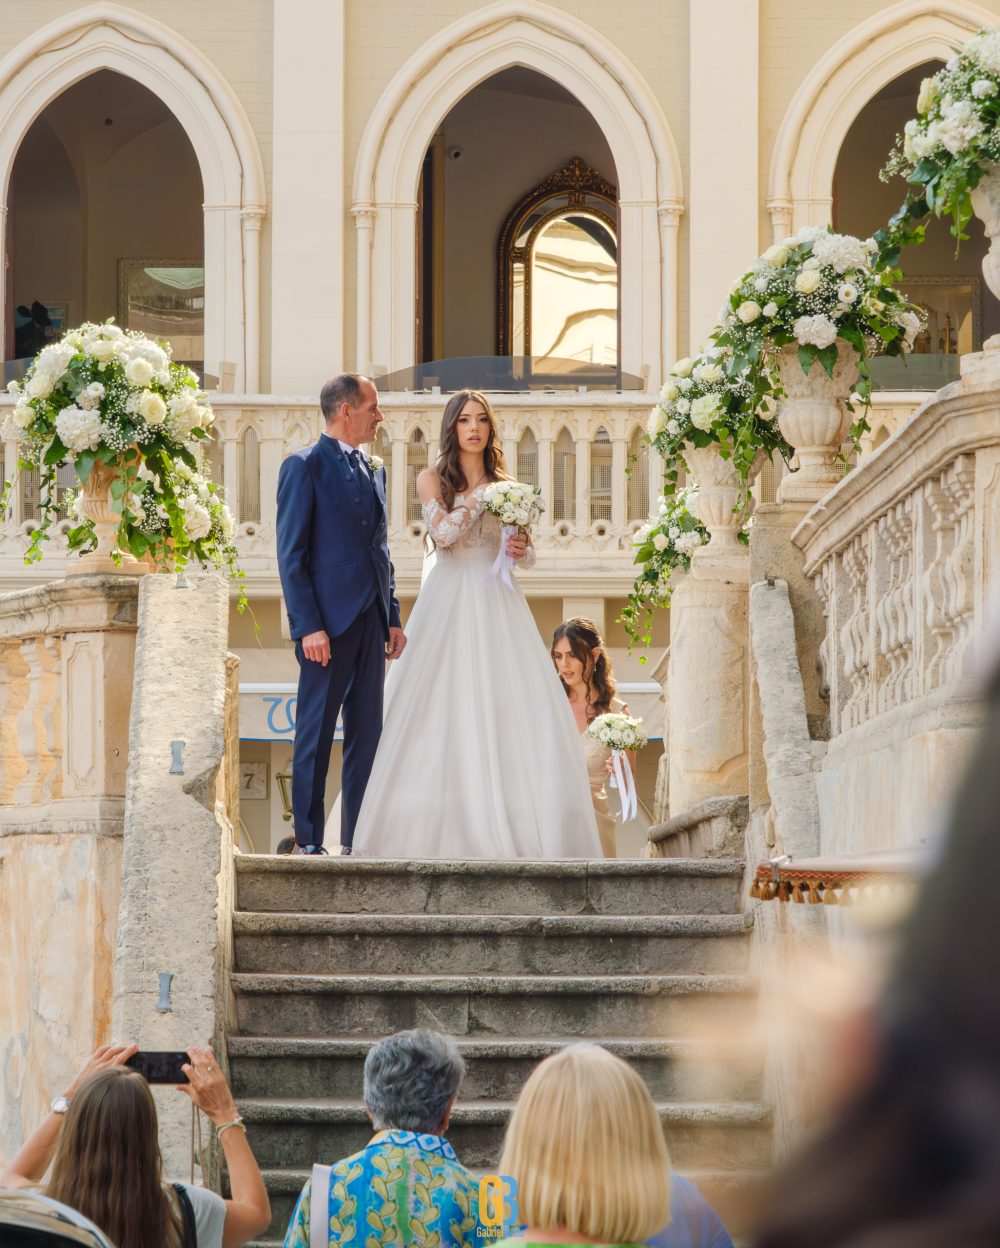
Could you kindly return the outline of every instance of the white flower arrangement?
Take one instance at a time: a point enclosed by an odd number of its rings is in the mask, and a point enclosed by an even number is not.
[[[384,461],[380,456],[373,454],[365,453],[365,458],[373,476],[384,468]]]
[[[766,251],[740,280],[730,296],[728,310],[713,338],[717,346],[730,350],[736,362],[754,373],[759,402],[771,402],[782,394],[775,366],[776,355],[786,345],[795,345],[803,372],[808,374],[817,363],[831,377],[839,356],[838,343],[847,343],[858,352],[860,379],[856,389],[864,411],[850,432],[855,443],[868,426],[865,417],[871,393],[870,360],[878,354],[903,355],[910,351],[921,323],[915,307],[893,286],[898,273],[882,264],[878,241],[836,233],[825,227],[807,227]],[[765,300],[760,315],[749,322],[740,311],[754,295]]]
[[[611,712],[595,717],[586,730],[587,736],[596,741],[611,751],[611,766],[612,770],[611,787],[619,790],[621,801],[621,811],[623,822],[634,818],[637,812],[637,795],[632,771],[625,753],[641,748],[647,744],[648,738],[641,719],[615,712]]]
[[[689,508],[697,492],[696,487],[687,487],[661,496],[657,516],[640,527],[633,536],[634,563],[641,568],[619,618],[632,644],[650,645],[652,623],[655,611],[669,604],[677,572],[689,571],[694,553],[710,540],[708,530]],[[749,522],[738,536],[743,543],[748,542]],[[640,662],[645,664],[647,656],[641,655]]]
[[[538,486],[505,480],[492,483],[483,491],[482,503],[485,510],[499,519],[504,526],[527,530],[538,520],[545,509]]]
[[[233,526],[219,487],[203,479],[198,472],[201,449],[209,440],[214,414],[194,372],[171,361],[169,347],[109,322],[82,325],[43,349],[34,359],[23,382],[7,386],[16,402],[3,436],[19,440],[21,470],[38,470],[41,479],[39,523],[32,533],[25,558],[28,563],[41,558],[41,545],[59,514],[56,469],[71,463],[85,487],[97,463],[112,471],[110,506],[120,517],[116,544],[140,559],[148,555],[160,567],[180,568],[192,557],[203,564],[223,568],[240,583],[240,610],[246,602],[232,534]],[[95,545],[94,527],[79,514],[81,523],[68,532],[69,549],[85,550]],[[5,507],[14,482],[8,482],[0,507]]]
[[[629,751],[644,747],[648,741],[642,719],[619,713],[612,712],[599,715],[587,726],[587,736],[612,750]]]
[[[907,122],[882,173],[883,181],[896,173],[921,190],[916,198],[912,192],[901,210],[901,220],[918,220],[929,213],[952,218],[951,232],[960,240],[967,238],[964,229],[972,214],[971,194],[990,165],[1000,162],[1000,28],[980,30],[944,68],[922,82],[917,102],[917,116]],[[922,241],[922,232],[905,241]]]

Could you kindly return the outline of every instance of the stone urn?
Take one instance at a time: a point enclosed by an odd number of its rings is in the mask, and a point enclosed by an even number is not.
[[[742,554],[745,550],[738,541],[738,535],[747,515],[743,509],[737,511],[741,489],[741,480],[732,460],[722,458],[716,444],[701,448],[685,446],[683,454],[689,470],[690,484],[697,489],[688,502],[689,509],[708,529],[711,541],[694,552],[693,558],[720,555]]]
[[[82,556],[71,565],[66,575],[80,575],[93,573],[135,575],[146,573],[152,570],[145,562],[140,562],[129,551],[118,548],[117,533],[120,517],[111,507],[111,485],[118,475],[118,469],[96,460],[86,481],[82,487],[80,510],[82,515],[93,523],[98,545],[95,550]],[[114,554],[116,550],[121,563],[115,561]]]
[[[783,435],[796,452],[799,464],[798,471],[785,474],[779,486],[778,500],[814,503],[843,477],[843,466],[836,460],[852,423],[845,402],[858,378],[859,353],[850,344],[838,338],[838,357],[831,377],[816,361],[807,375],[799,362],[797,344],[788,344],[779,351],[777,363],[786,397],[779,403],[778,424]]]
[[[992,164],[986,166],[987,172],[978,185],[971,193],[972,206],[977,217],[982,221],[989,244],[989,248],[982,262],[982,269],[987,286],[996,298],[1000,298],[1000,227],[1000,166]]]

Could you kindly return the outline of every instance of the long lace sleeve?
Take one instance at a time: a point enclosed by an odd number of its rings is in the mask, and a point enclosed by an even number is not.
[[[457,507],[447,513],[441,501],[435,498],[422,503],[421,513],[430,534],[439,548],[446,548],[454,544],[465,534],[479,514],[480,508],[478,500],[472,508],[464,505]]]
[[[534,545],[529,542],[524,557],[518,562],[517,567],[521,570],[525,571],[533,567],[536,561],[536,553]]]

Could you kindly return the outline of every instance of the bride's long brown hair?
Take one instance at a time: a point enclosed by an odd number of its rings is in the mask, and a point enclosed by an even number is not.
[[[71,1207],[88,1217],[120,1248],[179,1248],[184,1237],[178,1208],[164,1188],[155,1103],[146,1080],[136,1072],[114,1066],[93,1074],[72,1098],[62,1127],[46,1195]]]
[[[617,685],[613,675],[611,661],[604,646],[604,642],[594,622],[582,617],[573,617],[560,624],[554,632],[549,652],[555,661],[554,651],[560,640],[565,639],[568,643],[572,654],[583,666],[583,675],[587,697],[587,718],[591,720],[598,716],[612,711]],[[559,676],[568,697],[572,691]],[[595,660],[593,649],[600,649]]]
[[[471,400],[481,404],[489,419],[489,434],[483,457],[485,481],[494,481],[510,479],[501,445],[495,416],[488,400],[483,393],[470,389],[464,389],[455,393],[448,402],[443,413],[438,458],[435,468],[441,487],[441,500],[446,511],[452,511],[455,496],[469,487],[461,466],[457,424],[465,404]]]

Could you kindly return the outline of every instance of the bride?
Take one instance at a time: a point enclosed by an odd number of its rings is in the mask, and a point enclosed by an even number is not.
[[[493,414],[484,395],[467,389],[454,395],[444,411],[438,463],[416,479],[423,517],[437,553],[406,626],[410,645],[393,666],[386,683],[383,733],[357,824],[354,854],[398,858],[521,858],[602,857],[588,780],[571,710],[521,590],[489,576],[501,539],[501,523],[481,506],[488,483],[508,477]],[[534,563],[534,550],[521,534],[507,542],[507,553],[525,568]]]

